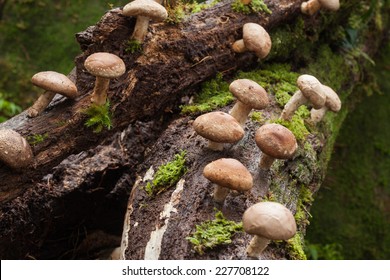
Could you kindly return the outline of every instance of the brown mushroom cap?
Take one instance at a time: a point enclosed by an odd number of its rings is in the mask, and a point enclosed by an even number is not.
[[[269,35],[265,29],[261,25],[254,23],[247,23],[243,25],[243,40],[246,48],[251,51],[255,52],[257,56],[261,59],[266,57],[269,53],[271,49],[272,43],[271,39]]]
[[[288,129],[282,125],[273,123],[274,124],[266,124],[260,127],[256,132],[255,137],[255,141],[257,145],[263,153],[273,158],[280,159],[287,159],[291,158],[294,154],[297,148],[297,144],[296,139],[293,133]]]
[[[253,185],[253,180],[252,176],[246,167],[242,163],[235,159],[229,158],[221,158],[210,163],[206,165],[203,171],[203,175],[209,180],[214,183],[220,186],[239,191],[245,191],[251,189]]]
[[[340,6],[339,0],[318,0],[323,8],[331,11],[335,11],[339,10]]]
[[[324,106],[326,101],[326,96],[325,91],[322,84],[318,81],[318,79],[311,75],[310,75],[305,74],[298,77],[297,82],[298,87],[302,93],[311,103],[315,109],[318,109]]]
[[[119,76],[123,75],[126,69],[125,65],[122,59],[115,55],[110,53],[102,52],[98,52],[91,55],[85,60],[84,65],[88,72],[97,77],[101,77],[110,79],[119,77]]]
[[[243,138],[244,134],[244,130],[234,117],[224,112],[217,111],[204,114],[196,118],[193,123],[194,130],[200,135],[209,140],[219,143],[234,143],[238,141]]]
[[[128,16],[142,16],[147,17],[155,21],[164,21],[168,16],[167,10],[161,5],[158,3],[152,0],[136,0],[131,2],[124,6],[123,11],[123,15]]]
[[[243,229],[249,234],[257,235],[272,240],[286,240],[292,238],[296,232],[296,223],[293,215],[290,210],[281,204],[276,202],[260,202],[250,207],[244,212],[243,219]]]
[[[335,91],[331,88],[329,86],[323,85],[324,90],[326,95],[326,101],[325,106],[330,110],[334,112],[338,112],[341,108],[341,101],[339,97]]]
[[[241,102],[252,107],[253,108],[259,110],[264,109],[268,105],[269,101],[268,95],[264,88],[257,83],[251,80],[247,79],[237,79],[230,84],[229,89],[232,94]]]
[[[26,167],[31,164],[33,158],[33,154],[30,146],[26,140],[18,133],[10,129],[0,129],[0,161],[4,163],[11,168],[16,169]]]
[[[77,89],[75,85],[68,77],[63,74],[53,71],[42,71],[44,72],[39,72],[34,75],[31,79],[31,81],[34,85],[39,87],[47,91],[50,91],[55,93],[59,93],[69,98],[75,98],[77,95]]]

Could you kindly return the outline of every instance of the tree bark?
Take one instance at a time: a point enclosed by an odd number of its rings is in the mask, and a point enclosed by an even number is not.
[[[302,182],[313,192],[318,189],[326,166],[315,167],[327,142],[312,133],[307,139],[315,151],[314,155],[308,155],[302,145],[293,161],[283,161],[268,173],[257,169],[260,154],[253,140],[253,133],[260,124],[248,121],[245,138],[237,145],[230,145],[222,152],[210,152],[204,148],[206,142],[194,133],[191,127],[192,117],[181,117],[177,107],[187,97],[196,91],[200,83],[220,73],[228,75],[257,65],[257,56],[252,53],[235,54],[230,46],[242,36],[242,25],[248,22],[260,23],[267,31],[289,23],[299,15],[302,1],[292,0],[266,1],[273,14],[254,13],[246,15],[231,11],[231,1],[219,3],[214,7],[193,15],[178,25],[151,24],[141,52],[132,54],[126,51],[126,42],[134,29],[135,19],[124,17],[119,8],[107,12],[97,24],[76,35],[83,52],[75,60],[75,68],[69,76],[77,85],[81,97],[74,101],[57,98],[43,114],[33,119],[28,119],[25,112],[2,124],[0,128],[11,128],[25,136],[49,134],[44,141],[33,146],[35,160],[32,166],[18,173],[1,165],[0,172],[0,258],[95,258],[96,252],[120,245],[118,239],[110,238],[99,248],[86,246],[94,232],[103,230],[108,237],[122,235],[121,258],[132,259],[156,258],[163,259],[227,258],[246,259],[245,249],[251,237],[243,233],[237,234],[231,246],[216,249],[201,256],[195,253],[186,238],[194,229],[196,224],[213,217],[216,207],[211,198],[212,188],[202,175],[204,164],[221,157],[238,158],[252,173],[256,186],[249,194],[229,195],[222,209],[228,219],[240,221],[244,209],[268,195],[270,187],[278,177],[284,204],[295,213]],[[84,126],[86,118],[82,111],[89,106],[95,79],[84,70],[83,61],[91,54],[99,51],[110,52],[118,55],[125,61],[127,71],[121,78],[111,81],[108,96],[112,105],[113,129],[97,134]],[[181,150],[187,150],[186,164],[188,171],[177,186],[153,198],[147,196],[143,188],[145,184],[140,179],[152,166],[155,170]],[[271,246],[261,256],[265,258],[289,258],[284,247]],[[309,178],[291,177],[301,167],[308,169]],[[273,101],[271,106],[264,111],[268,114],[278,114],[282,111]],[[170,201],[174,210],[166,217],[160,218],[164,208]],[[298,227],[304,233],[306,224]],[[228,107],[220,109],[228,111]]]

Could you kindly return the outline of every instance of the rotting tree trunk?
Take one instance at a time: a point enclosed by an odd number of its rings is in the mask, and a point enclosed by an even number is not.
[[[258,22],[268,30],[293,21],[300,13],[300,4],[304,1],[282,0],[278,1],[266,1],[273,15],[257,14],[245,15],[232,12],[230,2],[218,4],[214,7],[194,15],[180,25],[151,24],[142,53],[131,54],[126,51],[126,41],[132,32],[136,19],[123,17],[119,8],[109,11],[98,24],[76,35],[83,52],[76,60],[75,70],[69,75],[76,83],[81,95],[76,101],[57,99],[43,115],[28,120],[25,112],[2,124],[0,128],[12,128],[25,136],[49,133],[48,137],[34,147],[35,164],[19,174],[2,166],[0,172],[0,257],[5,258],[90,258],[93,250],[85,244],[92,243],[92,232],[105,231],[107,239],[100,249],[120,244],[116,236],[122,233],[123,218],[128,207],[121,256],[128,259],[158,258],[163,259],[226,258],[245,259],[245,247],[251,238],[243,233],[238,234],[232,245],[222,250],[214,250],[202,256],[195,254],[185,237],[194,229],[195,225],[213,216],[215,206],[210,197],[212,190],[201,174],[204,164],[222,156],[240,159],[254,175],[256,187],[250,194],[229,197],[222,211],[228,219],[239,221],[245,208],[267,194],[274,178],[278,177],[285,198],[283,202],[295,213],[300,189],[292,188],[290,174],[303,166],[309,169],[309,178],[294,178],[303,181],[314,192],[319,186],[323,169],[314,168],[308,163],[306,151],[301,148],[295,161],[280,165],[269,173],[263,174],[256,171],[260,154],[253,142],[253,133],[258,125],[249,123],[243,142],[220,153],[211,153],[202,148],[203,140],[194,135],[190,125],[191,118],[181,118],[176,111],[183,98],[196,90],[199,84],[221,72],[225,74],[256,66],[257,57],[252,53],[234,54],[230,45],[241,37],[242,25],[247,22]],[[100,50],[119,55],[126,63],[127,73],[110,84],[109,97],[112,105],[114,129],[96,134],[84,126],[85,116],[80,112],[89,105],[94,79],[84,70],[83,63],[87,56]],[[139,179],[151,165],[155,168],[171,159],[179,150],[186,150],[189,171],[183,178],[179,194],[169,218],[159,219],[163,208],[170,200],[174,188],[153,199],[146,197]],[[317,161],[325,142],[310,134],[307,140],[316,152],[310,161]],[[277,247],[264,253],[264,258],[283,258],[288,256],[284,248]],[[163,235],[155,240],[157,248],[147,247],[152,231],[163,227]],[[280,113],[280,109],[274,104],[266,110],[268,116]]]

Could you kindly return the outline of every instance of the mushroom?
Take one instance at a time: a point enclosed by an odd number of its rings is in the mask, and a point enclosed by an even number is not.
[[[193,127],[196,133],[209,140],[208,148],[215,151],[222,151],[224,147],[222,143],[235,143],[242,139],[244,135],[244,130],[234,117],[226,113],[219,111],[207,113],[196,118],[193,123]]]
[[[296,110],[302,105],[311,104],[315,109],[319,109],[325,105],[326,97],[325,91],[322,84],[315,77],[310,75],[305,74],[298,77],[297,84],[299,89],[290,99],[285,106],[281,114],[281,119],[290,120]]]
[[[28,166],[32,163],[33,157],[32,149],[27,141],[20,134],[13,130],[9,129],[0,129],[0,161],[9,167],[13,169],[18,169],[23,168]]]
[[[252,188],[253,184],[253,180],[252,176],[246,167],[242,163],[235,159],[229,158],[221,158],[210,163],[206,165],[203,171],[203,175],[209,180],[216,185],[213,196],[215,201],[219,203],[223,203],[230,190],[242,191],[246,191]]]
[[[105,105],[107,97],[107,92],[109,85],[110,79],[119,77],[125,73],[126,69],[125,65],[122,59],[115,55],[110,53],[102,52],[97,52],[87,57],[84,63],[84,65],[88,72],[96,77],[95,87],[94,88],[91,99],[92,102],[97,105]]]
[[[330,110],[333,112],[337,113],[341,108],[341,101],[336,92],[331,88],[325,85],[323,85],[324,91],[325,89],[326,99],[325,106],[319,109],[314,109],[314,107],[311,111],[311,121],[315,124],[321,121],[328,110]]]
[[[259,168],[265,170],[269,170],[271,166],[275,159],[289,159],[293,157],[296,150],[298,146],[294,134],[287,128],[279,124],[273,123],[271,124],[266,124],[262,126],[256,131],[255,136],[255,142],[262,152],[261,158],[259,164]]]
[[[27,115],[32,118],[37,116],[41,114],[53,99],[56,93],[62,94],[64,96],[72,99],[76,98],[78,94],[76,86],[68,77],[60,73],[53,71],[43,71],[35,74],[31,79],[32,84],[45,90],[45,91],[35,102],[27,111]]]
[[[254,23],[247,23],[243,25],[243,39],[237,41],[233,43],[232,47],[234,51],[238,53],[242,53],[247,51],[251,51],[255,52],[256,56],[261,59],[265,58],[269,53],[271,49],[272,44],[270,36],[264,28],[258,24]]]
[[[243,214],[243,227],[245,232],[254,236],[246,250],[249,257],[258,258],[262,252],[268,245],[271,240],[287,240],[293,237],[296,233],[296,223],[293,215],[290,210],[281,204],[276,202],[260,202],[249,207]]]
[[[141,43],[144,41],[144,37],[146,36],[149,23],[149,19],[159,22],[164,21],[168,16],[167,10],[161,5],[155,1],[151,0],[136,0],[131,2],[124,6],[123,11],[123,15],[128,16],[137,16],[137,19],[132,36],[132,40],[133,39]]]
[[[310,16],[314,14],[322,8],[332,11],[337,11],[340,7],[340,5],[339,0],[310,0],[301,4],[301,12]]]
[[[264,88],[255,82],[251,80],[247,79],[239,79],[232,82],[229,87],[230,92],[237,98],[237,101],[230,112],[231,116],[232,115],[243,127],[251,110],[254,109],[260,110],[265,108],[269,103],[268,95]]]

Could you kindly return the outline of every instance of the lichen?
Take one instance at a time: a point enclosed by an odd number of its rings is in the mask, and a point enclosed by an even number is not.
[[[261,12],[268,14],[272,14],[272,12],[264,2],[263,0],[253,0],[248,4],[244,4],[239,0],[234,0],[231,6],[233,11],[237,12],[238,13],[248,14],[252,13]]]
[[[179,180],[185,173],[187,169],[185,165],[186,161],[185,157],[186,155],[186,151],[181,151],[180,153],[175,155],[173,160],[165,164],[160,166],[154,176],[152,182],[148,182],[145,187],[145,190],[149,196],[156,195],[168,189],[176,184]]]
[[[196,230],[191,235],[186,238],[193,246],[194,250],[200,255],[204,254],[206,250],[212,249],[218,246],[231,244],[232,240],[232,237],[235,233],[243,231],[242,222],[238,223],[226,219],[220,210],[215,215],[215,219],[203,222],[199,225],[196,225]]]

